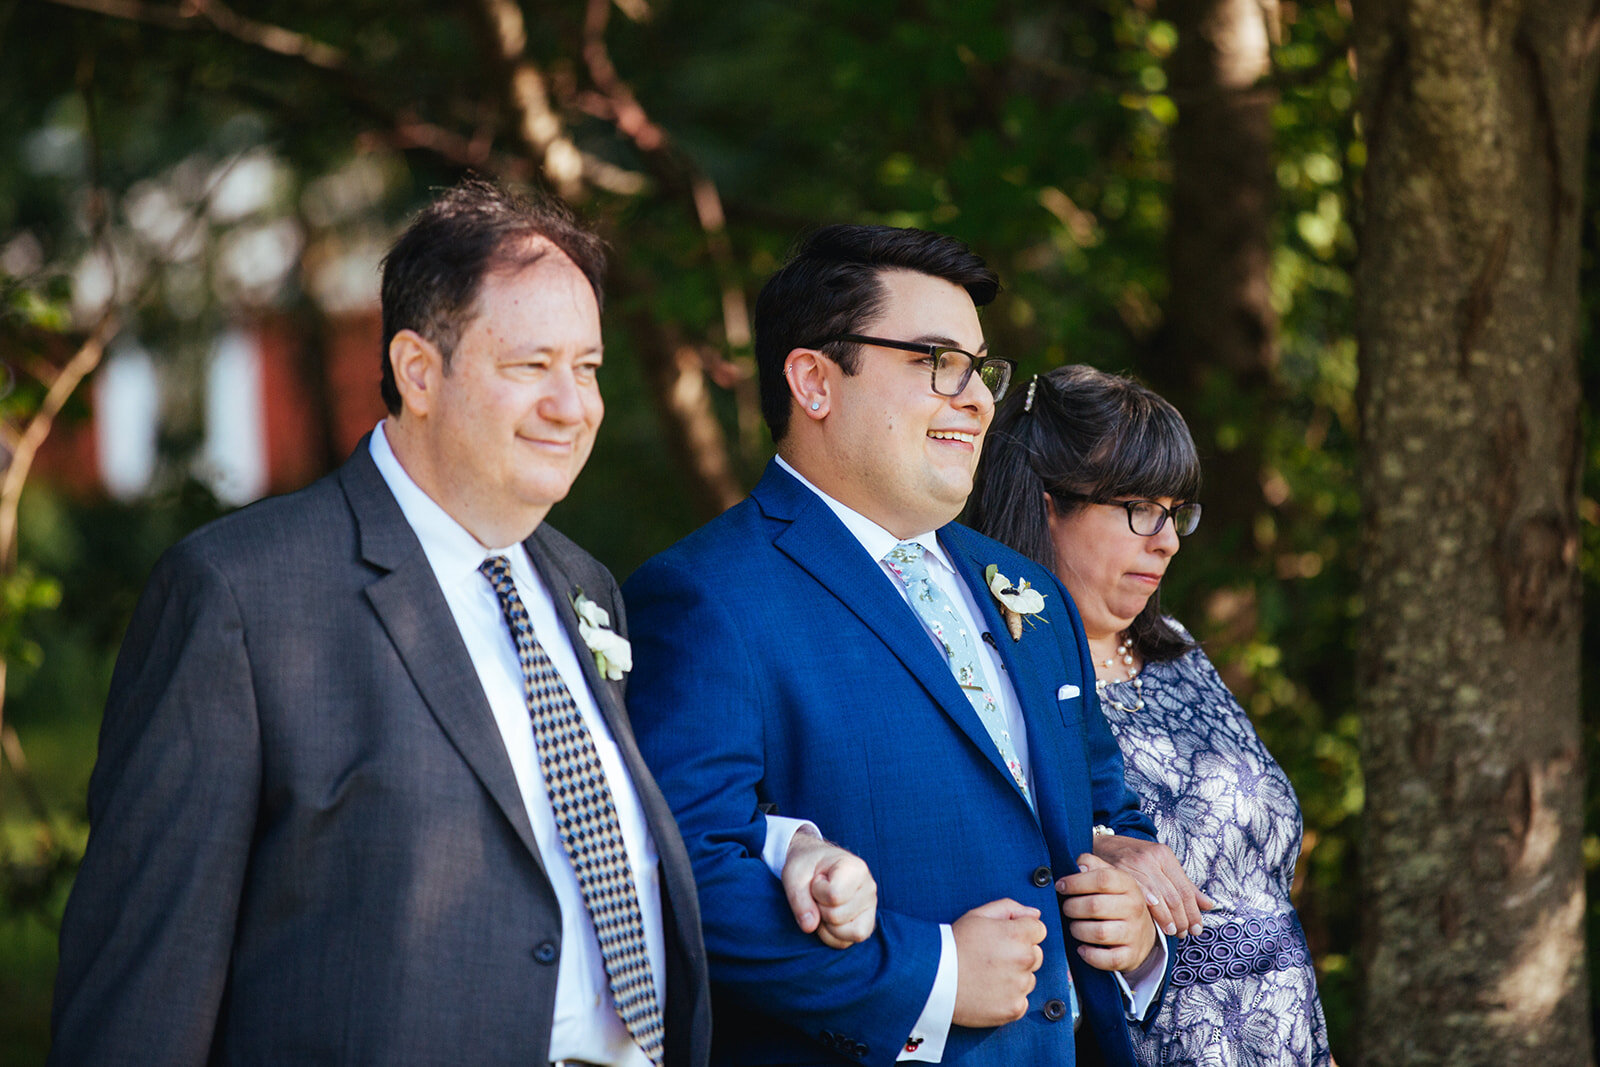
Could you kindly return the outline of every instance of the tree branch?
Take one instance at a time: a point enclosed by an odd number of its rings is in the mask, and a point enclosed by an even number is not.
[[[49,807],[33,779],[19,738],[14,728],[9,724],[0,726],[0,757],[12,767],[14,776],[28,805],[33,811],[35,818],[47,835],[47,845],[53,848],[56,843],[55,836],[51,829],[51,819]],[[4,684],[5,664],[0,660],[0,685]]]
[[[521,9],[513,0],[475,0],[470,8],[493,61],[502,69],[508,104],[516,121],[518,137],[537,161],[546,180],[564,200],[577,201],[583,194],[582,157],[566,131],[564,122],[551,105],[548,83],[542,71],[524,55],[528,38]]]
[[[48,388],[40,404],[19,433],[3,422],[9,454],[0,476],[0,578],[16,573],[18,546],[18,512],[21,495],[36,457],[65,404],[85,378],[101,363],[107,346],[121,328],[122,316],[117,307],[120,286],[114,284],[106,307],[77,351],[58,369],[41,369],[36,362],[31,368]],[[212,182],[190,210],[189,216],[168,245],[167,255],[187,241],[221,182],[241,156],[242,152],[220,168]],[[95,216],[92,228],[96,242],[111,256],[107,234],[109,214],[97,168],[90,208],[103,213]],[[6,661],[0,655],[0,728],[4,727]],[[155,278],[151,274],[130,300],[138,303],[154,288]],[[25,764],[13,759],[13,770],[20,776],[26,773]],[[89,98],[91,86],[86,81],[80,88]]]
[[[733,351],[748,350],[753,342],[748,307],[738,272],[720,193],[714,181],[680,152],[676,151],[664,129],[653,122],[612,63],[605,37],[613,0],[587,0],[582,57],[618,131],[629,137],[662,183],[687,187],[721,293],[722,316],[727,346]],[[738,402],[741,436],[753,436],[758,400],[754,391],[754,366],[749,358],[728,359],[711,350],[707,369],[719,384],[732,387]]]
[[[681,456],[691,478],[691,492],[704,511],[714,514],[742,497],[742,487],[732,469],[726,441],[712,407],[696,351],[670,336],[666,326],[645,313],[631,319],[645,371],[668,437]],[[503,70],[506,102],[515,119],[519,137],[534,158],[542,160],[544,173],[562,197],[573,200],[583,193],[581,168],[569,170],[565,160],[580,158],[551,102],[545,77],[523,54],[527,39],[520,10],[512,0],[478,0],[472,9],[491,59]],[[644,153],[646,160],[657,165],[665,135],[652,125],[635,102],[629,121],[630,138],[655,138],[656,150]],[[593,34],[594,13],[592,6],[585,34]],[[673,175],[653,165],[653,171],[670,179]],[[619,268],[613,275],[627,285],[625,276]]]
[[[159,5],[135,0],[48,0],[58,5],[176,31],[191,31],[209,26],[224,35],[270,53],[299,60],[323,70],[338,71],[345,69],[347,58],[343,51],[301,33],[241,16],[216,0],[184,0],[176,6]]]
[[[99,319],[88,338],[54,377],[39,408],[27,422],[0,480],[0,570],[9,570],[15,559],[17,508],[21,493],[38,450],[49,433],[55,418],[78,385],[100,362],[106,346],[120,328],[121,320],[116,310],[108,310]]]
[[[55,4],[179,33],[208,29],[267,53],[303,62],[321,75],[332,76],[339,90],[361,115],[383,129],[372,131],[375,142],[400,150],[421,149],[462,168],[483,169],[523,181],[532,175],[528,162],[516,156],[492,151],[482,138],[472,138],[423,119],[410,109],[394,110],[371,95],[360,85],[344,51],[293,30],[244,18],[215,0],[187,0],[176,6],[152,4],[137,0],[47,0]],[[581,178],[596,187],[623,196],[637,196],[649,186],[645,177],[573,148]]]
[[[636,340],[646,375],[658,405],[668,441],[690,472],[690,490],[699,511],[712,516],[734,505],[744,494],[731,464],[725,438],[710,404],[701,352],[683,341],[671,324],[658,321],[640,301],[629,301],[628,324]],[[642,289],[619,268],[613,272],[624,288]]]

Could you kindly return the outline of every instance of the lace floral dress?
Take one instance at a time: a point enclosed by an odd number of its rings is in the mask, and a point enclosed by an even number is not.
[[[1325,1067],[1330,1063],[1326,1027],[1310,958],[1289,893],[1302,836],[1302,819],[1294,790],[1204,653],[1197,649],[1175,660],[1145,665],[1141,692],[1127,682],[1111,683],[1101,695],[1102,709],[1123,753],[1128,784],[1141,795],[1143,809],[1155,823],[1159,840],[1171,847],[1191,879],[1219,905],[1203,917],[1203,934],[1181,940],[1171,982],[1149,1031],[1130,1028],[1140,1064],[1149,1067]],[[1132,711],[1141,695],[1146,706]]]

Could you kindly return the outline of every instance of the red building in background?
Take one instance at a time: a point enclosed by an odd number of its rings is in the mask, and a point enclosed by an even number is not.
[[[379,393],[381,319],[375,309],[326,319],[318,358],[308,351],[304,333],[284,315],[262,314],[237,324],[216,338],[207,360],[203,408],[204,442],[194,473],[226,502],[237,504],[304,486],[346,455],[385,413]],[[151,488],[157,469],[160,425],[166,405],[159,362],[129,336],[112,344],[105,362],[82,388],[91,413],[86,421],[59,420],[36,460],[34,474],[78,495],[136,499]]]

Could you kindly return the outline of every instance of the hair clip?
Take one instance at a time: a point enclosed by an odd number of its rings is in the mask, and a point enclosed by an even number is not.
[[[1027,413],[1031,412],[1035,397],[1039,376],[1035,373],[1029,384],[1026,398],[1024,403],[1023,412]]]

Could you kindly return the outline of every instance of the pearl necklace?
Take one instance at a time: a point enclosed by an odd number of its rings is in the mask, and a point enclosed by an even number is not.
[[[1131,651],[1131,640],[1125,632],[1117,648],[1115,656],[1105,659],[1101,665],[1108,671],[1112,669],[1117,659],[1121,660],[1126,677],[1118,681],[1131,683],[1135,693],[1135,702],[1131,705],[1126,705],[1110,697],[1108,691],[1109,679],[1097,678],[1095,684],[1096,693],[1103,703],[1108,703],[1119,710],[1129,714],[1143,709],[1145,705],[1142,695],[1143,682],[1138,668],[1134,666],[1134,661]]]

